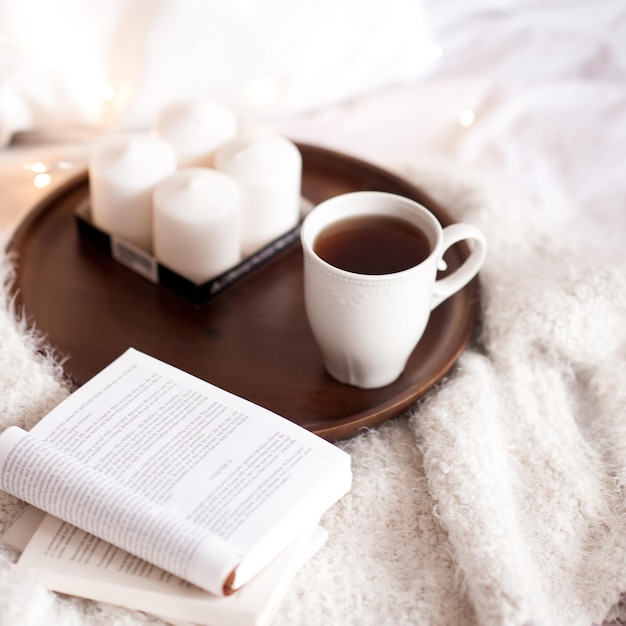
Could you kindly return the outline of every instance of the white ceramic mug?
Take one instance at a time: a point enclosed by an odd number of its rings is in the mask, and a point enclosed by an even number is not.
[[[321,350],[326,371],[338,381],[363,388],[381,387],[391,383],[400,376],[410,355],[425,330],[431,311],[442,302],[465,286],[478,272],[484,261],[486,250],[485,238],[477,228],[468,224],[454,224],[443,228],[433,214],[420,204],[402,196],[381,192],[355,192],[334,197],[316,206],[307,216],[302,225],[301,238],[304,254],[304,278],[306,311],[313,334]],[[427,236],[430,251],[426,259],[410,268],[388,274],[361,274],[340,269],[323,260],[314,250],[316,240],[323,231],[340,220],[365,215],[396,216],[416,226]],[[464,240],[470,240],[471,253],[460,267],[444,278],[436,279],[437,269],[445,269],[444,254],[451,245]]]

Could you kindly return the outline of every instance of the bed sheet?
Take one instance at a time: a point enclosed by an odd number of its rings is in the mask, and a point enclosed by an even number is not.
[[[597,253],[621,254],[626,240],[626,4],[618,0],[509,2],[504,0],[431,1],[432,20],[442,49],[441,65],[429,80],[395,87],[334,108],[282,122],[283,131],[302,140],[322,143],[386,165],[418,164],[425,167],[451,167],[474,171],[502,185],[527,203],[540,219]]]

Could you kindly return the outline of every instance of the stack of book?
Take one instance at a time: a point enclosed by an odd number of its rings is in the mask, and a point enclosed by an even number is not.
[[[29,433],[13,425],[0,435],[0,488],[31,504],[5,534],[2,541],[20,553],[15,568],[29,568],[51,590],[115,604],[153,614],[173,624],[224,625],[268,624],[295,574],[326,540],[326,533],[319,525],[320,516],[349,491],[351,484],[350,456],[335,446],[286,419],[134,349],[130,349],[46,415]]]

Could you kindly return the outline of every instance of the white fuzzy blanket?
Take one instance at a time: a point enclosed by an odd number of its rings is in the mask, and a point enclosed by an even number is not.
[[[469,177],[423,171],[412,175],[459,218],[477,224],[486,234],[491,248],[482,276],[482,322],[471,345],[448,378],[404,416],[342,444],[353,455],[354,483],[352,491],[322,519],[330,534],[329,542],[298,576],[277,614],[274,626],[369,624],[559,626],[590,625],[618,619],[620,594],[626,590],[626,389],[623,371],[626,343],[626,262],[593,263],[530,221],[530,212],[499,191]],[[0,425],[31,425],[66,394],[61,369],[5,302],[0,314]],[[31,580],[13,578],[6,568],[13,554],[0,552],[0,626],[77,625],[133,626],[158,622],[141,614],[51,594]],[[20,507],[13,498],[0,494],[0,522],[7,523]]]

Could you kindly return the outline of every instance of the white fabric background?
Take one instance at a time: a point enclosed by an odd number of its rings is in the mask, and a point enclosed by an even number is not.
[[[0,7],[0,142],[5,141],[16,131],[37,130],[58,134],[77,128],[103,130],[150,125],[163,107],[175,101],[211,94],[235,108],[239,113],[255,117],[310,110],[390,84],[420,77],[432,67],[436,49],[421,0],[339,0],[332,2],[273,0],[93,0],[87,3],[76,0],[24,0],[18,3],[1,0]]]

